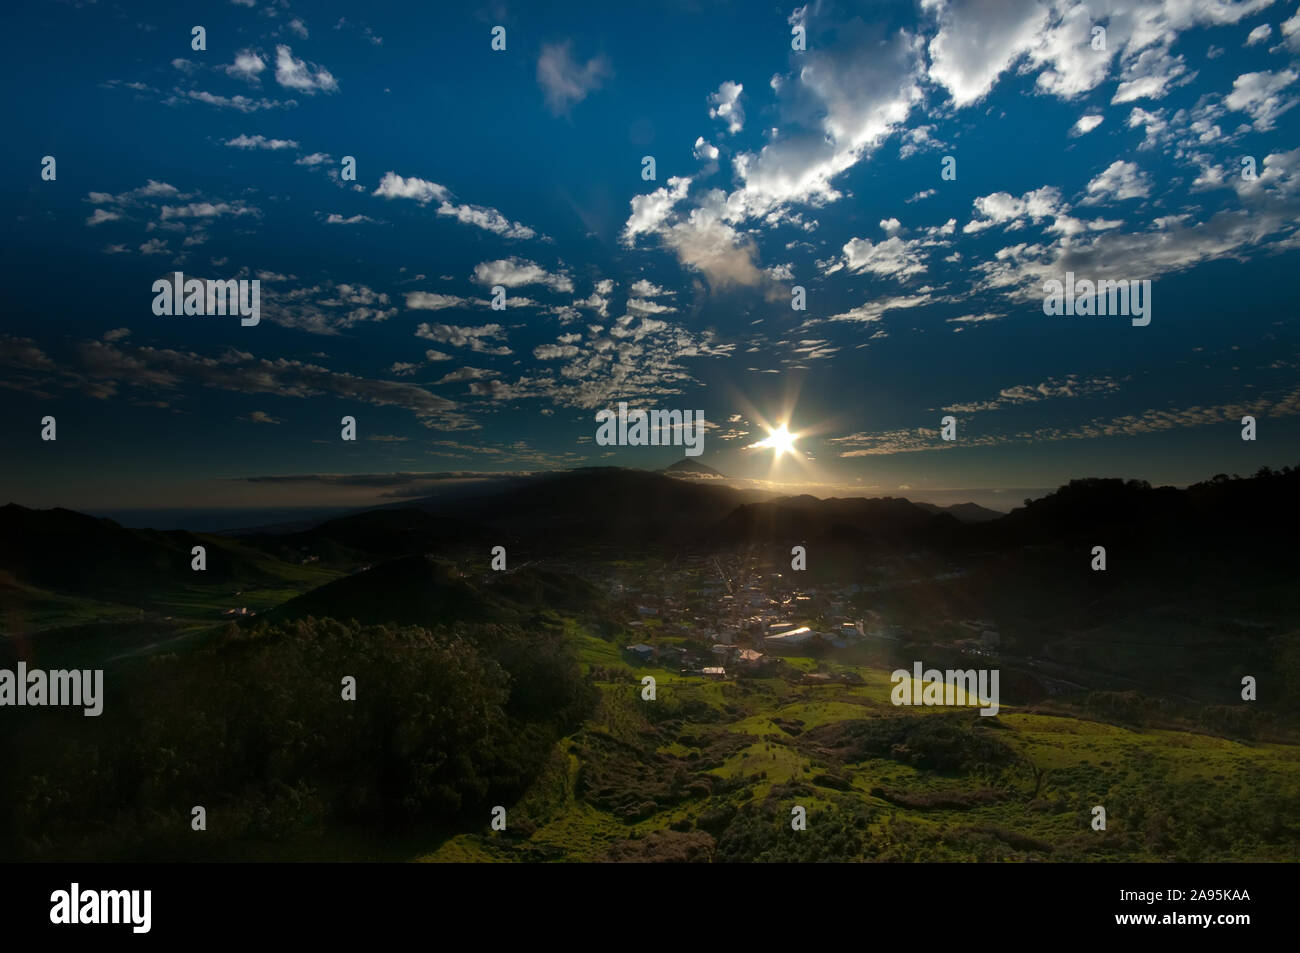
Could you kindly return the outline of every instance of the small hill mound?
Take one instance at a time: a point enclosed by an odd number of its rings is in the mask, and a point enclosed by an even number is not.
[[[594,605],[601,597],[596,589],[578,577],[537,567],[525,567],[509,572],[489,572],[476,577],[462,573],[455,565],[430,555],[404,556],[336,580],[286,602],[271,613],[272,620],[330,617],[341,620],[354,619],[364,624],[384,623],[430,627],[453,622],[518,622],[543,608],[580,611]]]
[[[725,479],[724,475],[719,471],[707,465],[687,457],[657,472],[670,476],[700,479]]]

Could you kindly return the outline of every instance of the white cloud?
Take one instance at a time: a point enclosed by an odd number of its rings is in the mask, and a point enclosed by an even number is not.
[[[1048,9],[1036,0],[970,0],[970,2],[932,3],[930,7],[936,10],[940,29],[928,45],[931,62],[929,74],[931,80],[947,89],[954,104],[961,107],[977,102],[991,90],[998,77],[1035,46],[1048,20]]]
[[[947,323],[968,324],[982,323],[999,320],[1002,316],[997,313],[982,313],[951,318],[946,319]]]
[[[468,347],[475,352],[503,356],[508,356],[513,353],[509,347],[488,345],[487,340],[504,340],[506,336],[503,328],[497,323],[476,327],[470,327],[441,324],[420,323],[415,332],[415,336],[456,347]]]
[[[835,322],[853,322],[868,323],[880,321],[883,315],[889,311],[912,308],[928,304],[935,300],[926,292],[915,295],[901,295],[873,300],[850,310],[833,316],[827,320]]]
[[[799,57],[801,68],[793,79],[777,82],[777,92],[789,121],[786,129],[756,153],[741,153],[733,160],[734,171],[744,185],[725,199],[726,220],[768,216],[791,203],[806,203],[816,207],[843,197],[831,182],[880,145],[885,138],[899,128],[922,97],[919,81],[924,66],[920,40],[903,31],[885,38],[877,27],[854,20],[839,25],[836,44],[823,48],[813,42]]]
[[[634,282],[629,289],[632,295],[642,298],[650,298],[668,295],[675,295],[675,293],[655,284],[647,279],[642,278]]]
[[[276,81],[282,86],[312,95],[319,91],[328,93],[337,92],[338,82],[326,68],[293,58],[290,46],[278,45],[276,53]]]
[[[1083,204],[1095,204],[1109,200],[1121,201],[1133,198],[1146,198],[1149,194],[1151,186],[1149,177],[1134,163],[1121,160],[1116,160],[1105,170],[1090,181],[1086,187],[1087,197],[1083,200]]]
[[[677,309],[671,306],[658,303],[650,299],[636,298],[628,298],[626,304],[627,311],[636,314],[654,314],[675,312]]]
[[[975,233],[996,225],[1006,225],[1010,231],[1022,227],[1026,218],[1036,224],[1046,217],[1056,218],[1066,210],[1061,201],[1059,190],[1052,186],[1044,186],[1018,198],[1003,191],[976,198],[973,204],[980,217],[973,220],[963,228],[963,233]]]
[[[406,307],[411,309],[434,310],[440,310],[466,307],[472,304],[469,299],[454,295],[448,295],[436,293],[414,291],[406,293]]]
[[[86,226],[94,226],[105,223],[110,221],[119,220],[122,216],[118,213],[107,211],[101,208],[96,208],[93,213],[86,221]]]
[[[1072,129],[1072,134],[1079,136],[1085,135],[1099,126],[1104,120],[1104,116],[1100,114],[1085,114],[1078,119]]]
[[[363,323],[385,321],[398,314],[398,309],[392,305],[387,293],[376,291],[365,284],[327,281],[311,286],[283,287],[286,282],[296,281],[295,277],[259,271],[256,276],[262,281],[263,315],[276,324],[317,334],[334,335]],[[270,281],[276,284],[268,288]]]
[[[1107,11],[1107,39],[1106,50],[1093,49],[1093,13],[1087,4],[1059,0],[1053,4],[1052,22],[1038,37],[1028,55],[1029,66],[1041,69],[1035,84],[1040,92],[1067,100],[1076,98],[1098,86],[1106,77],[1114,57],[1125,45],[1127,38],[1125,12],[1113,9]]]
[[[173,105],[185,99],[192,100],[223,109],[232,109],[244,113],[252,113],[264,110],[295,107],[298,103],[294,100],[276,101],[264,98],[256,100],[240,95],[227,97],[200,90],[178,91],[163,102],[168,105]]]
[[[1126,124],[1131,128],[1143,127],[1145,135],[1144,141],[1139,145],[1139,149],[1149,149],[1157,145],[1168,129],[1168,122],[1165,118],[1165,110],[1159,110],[1149,112],[1139,107],[1135,107],[1130,114]]]
[[[732,191],[706,190],[688,178],[671,178],[667,186],[633,198],[621,242],[633,248],[639,235],[654,235],[689,268],[716,275],[721,283],[740,279],[752,285],[766,280],[753,239],[759,229],[792,223],[797,203],[816,208],[843,198],[843,173],[868,157],[890,136],[900,133],[900,153],[935,146],[929,126],[903,127],[926,98],[925,79],[942,87],[956,109],[982,102],[1002,76],[1036,74],[1035,92],[1072,100],[1112,80],[1115,102],[1161,97],[1195,77],[1174,45],[1184,30],[1234,24],[1268,6],[1268,0],[1100,0],[1089,5],[1075,0],[922,0],[919,7],[933,15],[936,27],[916,33],[885,28],[881,18],[833,16],[829,4],[808,4],[791,17],[809,28],[809,50],[791,58],[792,70],[772,77],[775,122],[761,149],[734,155]],[[969,234],[1000,224],[1014,230],[1048,218],[1050,230],[1065,238],[1117,229],[1122,223],[1071,218],[1058,190],[1047,187],[1018,197],[1003,192],[985,197],[982,212],[964,229]],[[889,260],[914,274],[923,268],[922,259],[900,235],[883,242],[858,244],[845,256],[842,267],[881,268]],[[1110,182],[1105,175],[1085,200],[1150,194],[1150,181],[1135,168],[1131,177]],[[1187,108],[1189,134],[1202,143],[1226,139],[1210,104]],[[1162,113],[1132,110],[1129,125],[1146,125],[1148,148],[1165,119]],[[1104,118],[1093,108],[1077,119],[1070,135],[1090,134]],[[716,113],[725,101],[743,102],[743,95],[725,85],[709,98]],[[698,159],[712,161],[713,146],[701,137],[694,141]],[[1106,49],[1092,48],[1094,25],[1106,26]]]
[[[253,136],[241,135],[225,141],[226,146],[244,149],[260,149],[267,150],[296,149],[300,146],[296,141],[280,139],[269,139],[259,134]]]
[[[717,343],[712,332],[693,333],[666,321],[628,314],[617,319],[607,333],[602,326],[591,326],[586,344],[578,333],[562,334],[554,344],[540,345],[535,353],[539,360],[564,362],[558,369],[542,366],[534,376],[525,376],[511,382],[493,381],[471,383],[471,394],[499,402],[531,398],[548,399],[553,406],[589,408],[607,406],[618,400],[652,400],[662,396],[682,394],[685,386],[696,382],[683,365],[683,360],[728,356],[734,345]]]
[[[539,284],[558,292],[572,292],[574,286],[570,277],[563,273],[549,273],[541,266],[534,262],[516,257],[482,262],[474,267],[474,280],[479,284],[490,287],[500,285],[510,288]]]
[[[606,283],[601,281],[591,296],[584,299],[578,299],[573,302],[574,307],[591,309],[601,317],[608,317],[608,308],[609,302],[608,293],[612,288],[612,282],[608,282],[611,287],[602,294],[599,286]]]
[[[1111,100],[1111,104],[1121,104],[1144,98],[1158,99],[1163,97],[1173,88],[1190,81],[1196,74],[1187,74],[1183,56],[1170,56],[1167,47],[1146,49],[1125,66],[1121,75],[1122,80]]]
[[[1300,8],[1293,16],[1281,24],[1281,33],[1283,37],[1282,45],[1294,53],[1300,53]]]
[[[499,373],[491,370],[466,366],[446,374],[435,383],[443,384],[477,380],[500,376]]]
[[[843,259],[828,270],[827,274],[833,273],[842,267],[852,274],[870,273],[881,276],[892,276],[902,280],[912,275],[919,274],[927,270],[916,252],[921,240],[907,241],[895,234],[883,242],[875,243],[868,239],[854,238],[843,246]]]
[[[443,201],[449,194],[448,190],[441,185],[415,177],[405,178],[389,170],[382,178],[373,195],[391,199],[400,198],[413,200],[423,205],[433,200]]]
[[[451,192],[443,185],[415,177],[405,178],[389,170],[383,177],[373,195],[391,199],[397,198],[414,200],[423,206],[433,200],[440,203],[436,213],[440,216],[451,217],[464,224],[472,225],[506,238],[529,239],[536,237],[535,229],[518,222],[512,222],[494,208],[451,202]]]
[[[718,90],[709,97],[710,108],[709,113],[711,118],[725,120],[728,132],[733,135],[742,130],[744,122],[744,110],[739,98],[744,86],[732,81],[724,81]]]
[[[1062,379],[1050,379],[1034,385],[1017,385],[1001,389],[996,397],[990,400],[957,403],[943,407],[944,411],[955,413],[972,414],[998,410],[1004,407],[1064,398],[1074,399],[1115,394],[1120,391],[1119,383],[1108,377],[1080,380],[1077,375],[1072,374]],[[971,319],[949,319],[954,321],[975,320],[985,320],[984,315]]]
[[[1270,36],[1272,32],[1272,28],[1269,24],[1265,23],[1253,28],[1248,35],[1244,45],[1248,47],[1266,41]]]
[[[160,211],[160,218],[164,221],[175,218],[214,218],[226,215],[238,217],[246,215],[260,215],[257,209],[238,201],[231,203],[202,201],[180,206],[162,205]]]
[[[1240,75],[1234,81],[1233,90],[1223,101],[1228,108],[1246,113],[1251,117],[1255,129],[1262,132],[1272,130],[1277,118],[1297,104],[1296,96],[1283,96],[1280,92],[1296,81],[1300,74],[1291,68],[1274,72],[1256,72]]]
[[[668,180],[668,187],[661,187],[648,194],[634,196],[631,201],[632,213],[627,222],[621,240],[630,247],[638,234],[652,234],[657,232],[670,214],[674,205],[686,197],[691,181],[690,177],[673,177]]]
[[[719,155],[719,151],[717,147],[707,142],[702,135],[697,138],[694,147],[694,154],[696,158],[708,161],[713,161],[717,159]]]
[[[761,283],[762,275],[756,264],[757,251],[752,240],[742,235],[725,222],[716,207],[702,206],[694,209],[686,219],[671,226],[662,234],[665,244],[675,251],[681,263],[704,274],[715,289],[722,289],[733,285],[754,286]],[[722,195],[720,191],[714,193],[714,198],[719,201]]]
[[[261,55],[251,50],[243,50],[237,53],[233,63],[225,68],[225,72],[231,77],[255,83],[260,82],[260,74],[266,69],[266,64]]]
[[[1099,0],[1087,3],[1076,0],[924,0],[921,7],[933,12],[940,29],[929,44],[931,81],[946,88],[957,108],[981,101],[1004,73],[1039,71],[1035,84],[1039,92],[1072,100],[1106,81],[1114,63],[1119,63],[1121,81],[1113,102],[1122,103],[1145,97],[1158,98],[1192,78],[1181,56],[1171,56],[1170,50],[1182,32],[1198,27],[1229,26],[1270,6],[1274,0]],[[1106,41],[1104,49],[1094,49],[1092,30],[1104,25]]]
[[[901,133],[903,143],[899,152],[900,159],[906,159],[923,150],[933,150],[945,148],[944,144],[931,135],[935,127],[931,124],[912,128]]]
[[[328,395],[374,406],[395,406],[410,411],[427,426],[454,429],[472,425],[462,414],[454,413],[457,404],[414,384],[389,380],[374,380],[332,371],[322,366],[284,358],[269,360],[231,347],[215,358],[172,348],[132,347],[101,340],[76,343],[72,352],[85,373],[101,387],[122,384],[165,391],[197,386],[234,393],[317,400]]]
[[[544,92],[548,107],[556,114],[566,113],[571,107],[584,99],[592,91],[600,88],[604,80],[611,72],[608,62],[603,55],[595,57],[582,66],[574,61],[571,54],[571,41],[565,41],[561,43],[543,45],[537,64],[537,80]]]
[[[1099,417],[1071,427],[1047,427],[1009,434],[994,432],[966,438],[969,446],[996,446],[1155,433],[1179,429],[1221,425],[1224,420],[1238,419],[1245,414],[1278,418],[1300,414],[1300,390],[1294,389],[1231,404],[1162,407],[1115,417]],[[839,453],[840,457],[856,457],[941,449],[954,446],[939,440],[937,431],[919,428],[915,430],[901,430],[870,433],[862,432],[842,437],[830,438],[830,443],[850,448]],[[1083,388],[1097,387],[1104,394],[1113,390],[1114,382],[1102,379],[1097,381],[1073,382]],[[1029,394],[1035,389],[1022,387],[1003,391],[1004,396],[1014,390]],[[1063,395],[1050,393],[1031,400]],[[996,406],[1008,401],[996,400],[987,403]],[[1051,382],[1038,387],[1051,387]]]
[[[455,205],[444,201],[437,210],[437,215],[454,217],[463,224],[470,224],[506,238],[521,239],[533,239],[536,235],[535,229],[518,222],[512,222],[494,208],[471,205]]]
[[[1023,244],[1000,249],[993,260],[976,265],[974,270],[983,276],[975,290],[1003,289],[1026,301],[1041,299],[1042,283],[1049,278],[1059,279],[1067,271],[1088,275],[1092,280],[1141,277],[1155,279],[1162,275],[1180,272],[1206,261],[1243,258],[1247,249],[1268,245],[1275,249],[1300,246],[1300,149],[1266,156],[1256,180],[1231,179],[1240,201],[1199,222],[1187,220],[1182,216],[1161,217],[1154,228],[1133,232],[1106,230],[1048,244]]]

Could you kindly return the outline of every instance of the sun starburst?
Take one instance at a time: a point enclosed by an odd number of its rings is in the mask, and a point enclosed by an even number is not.
[[[769,436],[764,440],[758,442],[756,446],[760,448],[771,448],[774,452],[774,459],[778,459],[785,454],[794,452],[795,444],[798,434],[792,434],[788,429],[788,425],[783,423],[778,428],[769,428]]]

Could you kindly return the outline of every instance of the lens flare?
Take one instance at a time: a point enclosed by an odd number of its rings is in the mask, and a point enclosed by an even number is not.
[[[786,423],[775,429],[769,429],[769,437],[755,445],[758,447],[769,448],[774,451],[774,458],[779,459],[783,454],[794,452],[794,443],[799,435],[790,433]]]

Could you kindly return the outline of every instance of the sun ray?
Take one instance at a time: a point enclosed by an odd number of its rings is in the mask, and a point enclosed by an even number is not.
[[[783,423],[778,428],[768,428],[769,436],[764,440],[758,442],[754,446],[758,448],[771,448],[774,452],[774,459],[778,459],[787,453],[793,453],[795,449],[794,444],[799,435],[790,433],[788,429],[788,424]]]

